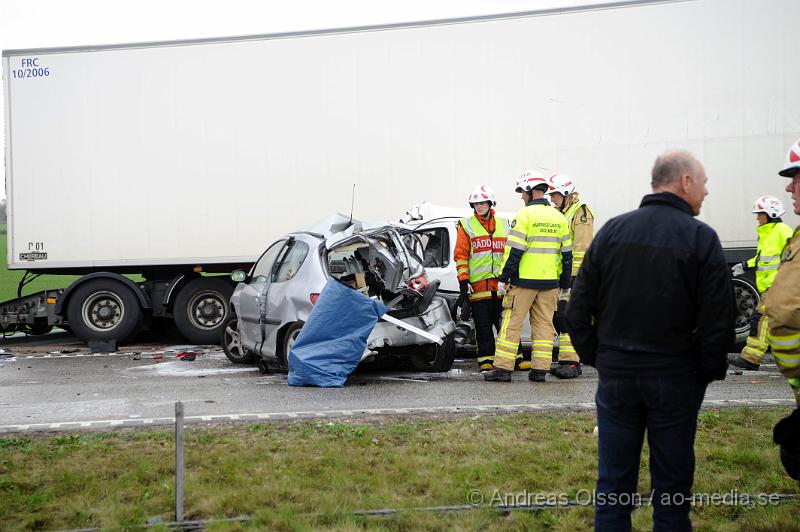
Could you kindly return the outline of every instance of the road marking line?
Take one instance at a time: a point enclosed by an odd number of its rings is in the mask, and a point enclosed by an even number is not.
[[[506,405],[478,405],[368,409],[353,410],[349,409],[318,411],[272,412],[187,416],[184,421],[188,424],[240,421],[246,418],[256,420],[279,420],[333,418],[354,418],[381,415],[406,415],[418,413],[465,413],[506,412],[534,412],[578,409],[595,410],[594,403],[582,402],[580,403],[541,403]],[[0,434],[7,433],[42,431],[63,431],[117,427],[173,425],[174,418],[163,417],[159,418],[119,419],[8,425],[0,425]],[[703,402],[704,407],[723,407],[736,405],[761,406],[795,406],[795,400],[786,398],[746,399],[710,399]]]

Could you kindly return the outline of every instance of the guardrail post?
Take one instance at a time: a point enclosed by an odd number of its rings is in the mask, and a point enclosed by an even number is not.
[[[183,403],[179,401],[175,403],[175,522],[183,522],[184,506],[184,415]]]

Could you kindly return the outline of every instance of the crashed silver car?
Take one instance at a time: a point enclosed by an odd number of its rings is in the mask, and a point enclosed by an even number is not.
[[[454,340],[455,327],[446,301],[436,293],[440,282],[428,283],[421,260],[408,249],[393,226],[366,227],[341,215],[336,216],[304,231],[289,234],[270,245],[246,275],[243,271],[233,272],[230,277],[239,282],[230,299],[231,316],[223,330],[221,341],[226,356],[235,363],[264,362],[272,356],[286,366],[289,351],[326,283],[333,278],[370,297],[380,299],[389,309],[370,334],[361,362],[387,357],[407,357],[415,369],[426,371],[448,371],[452,366],[456,351]]]

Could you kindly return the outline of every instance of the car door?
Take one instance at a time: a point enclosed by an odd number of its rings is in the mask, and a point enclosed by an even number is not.
[[[308,288],[319,290],[318,279],[314,279],[313,273],[302,268],[309,253],[308,244],[291,236],[280,252],[272,270],[269,287],[262,299],[261,320],[262,339],[256,350],[263,355],[277,356],[276,345],[278,331],[283,325],[306,318],[312,306]],[[316,277],[323,279],[320,271]]]
[[[455,264],[452,259],[455,242],[455,230],[451,231],[449,226],[454,226],[456,222],[442,222],[442,226],[436,227],[426,227],[415,232],[422,245],[422,253],[423,265],[429,280],[440,280],[440,291],[447,291],[454,292],[458,291],[457,276]]]
[[[257,347],[263,342],[263,332],[262,325],[267,295],[273,274],[278,260],[286,246],[287,239],[282,239],[272,244],[262,255],[253,267],[239,298],[239,306],[238,313],[242,346],[246,349],[257,351]]]

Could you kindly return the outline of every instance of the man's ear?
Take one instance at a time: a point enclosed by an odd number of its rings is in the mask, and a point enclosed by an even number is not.
[[[685,174],[681,176],[681,189],[684,193],[688,192],[693,181],[692,177],[688,174]]]

